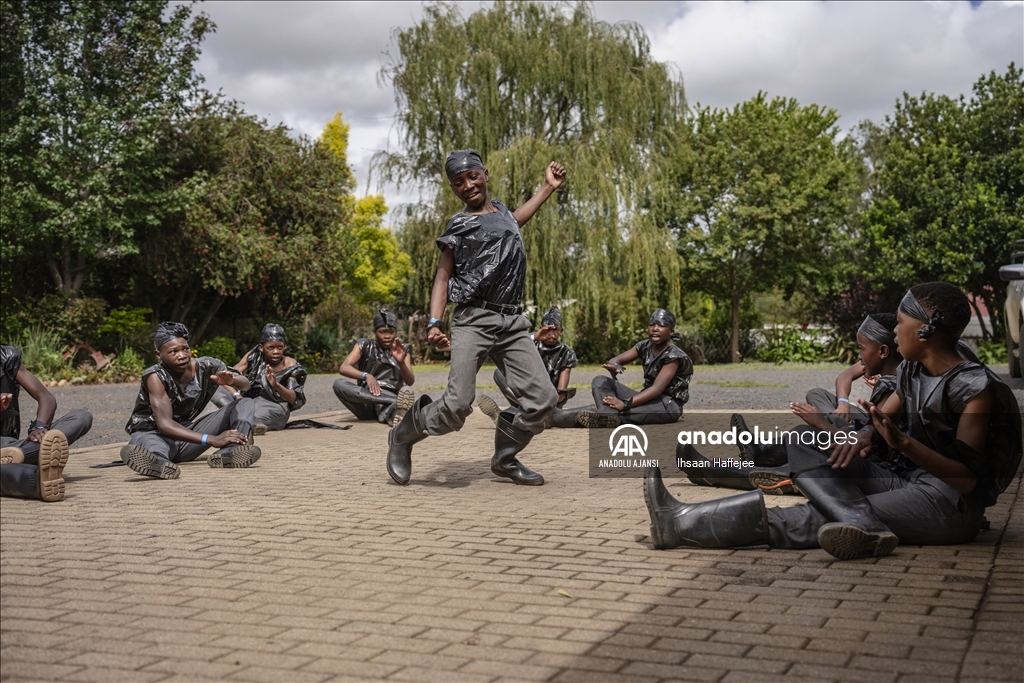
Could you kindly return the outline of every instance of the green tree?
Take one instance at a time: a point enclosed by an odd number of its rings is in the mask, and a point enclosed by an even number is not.
[[[1012,63],[1004,74],[992,72],[976,81],[971,100],[924,93],[920,98],[904,94],[893,115],[880,126],[865,125],[872,167],[871,202],[863,217],[865,243],[874,278],[908,287],[923,281],[943,280],[959,285],[987,306],[995,329],[982,328],[986,339],[1001,333],[1005,286],[998,276],[998,267],[1007,262],[1014,240],[1024,238],[1024,72]]]
[[[638,24],[598,22],[589,3],[498,2],[465,18],[452,4],[428,4],[421,23],[395,34],[398,52],[381,77],[394,83],[400,152],[379,155],[374,164],[386,179],[419,187],[427,201],[406,209],[400,228],[400,241],[417,268],[406,293],[412,306],[425,307],[439,253],[434,243],[447,217],[461,208],[443,179],[443,162],[451,149],[471,147],[480,152],[491,173],[491,195],[515,207],[535,193],[551,159],[566,164],[569,179],[551,204],[537,214],[522,234],[529,259],[525,297],[541,304],[568,299],[579,301],[594,318],[611,315],[635,319],[639,308],[655,303],[679,305],[679,264],[668,233],[638,216],[655,139],[682,115],[683,91],[681,80],[665,65],[652,60],[647,36]]]
[[[237,104],[211,97],[204,101],[196,115],[183,123],[179,132],[176,175],[192,181],[192,200],[186,210],[167,218],[160,226],[140,233],[139,269],[146,277],[136,279],[137,290],[159,317],[192,322],[198,341],[224,302],[235,300],[262,316],[272,315],[288,323],[295,323],[314,309],[336,284],[342,253],[337,227],[350,219],[345,198],[351,189],[351,175],[325,144],[304,139],[295,140],[284,126],[272,127],[240,110]]]
[[[857,192],[860,163],[852,139],[840,139],[836,112],[815,105],[803,106],[793,99],[769,99],[762,93],[730,110],[700,108],[679,129],[660,164],[663,172],[652,198],[652,213],[678,236],[678,245],[690,286],[707,293],[731,309],[731,362],[740,361],[740,308],[746,297],[778,287],[786,293],[823,287],[836,278],[836,266],[847,239],[846,224]]]
[[[192,15],[192,3],[175,4],[137,0],[65,0],[50,2],[1,0],[2,114],[0,121],[0,181],[4,190],[0,214],[4,236],[4,270],[10,272],[11,260],[31,256],[40,260],[59,292],[78,293],[89,270],[99,261],[116,259],[136,251],[135,232],[141,226],[156,226],[188,197],[181,187],[165,182],[172,163],[165,150],[172,124],[195,98],[201,79],[193,70],[202,38],[215,27],[204,14]]]

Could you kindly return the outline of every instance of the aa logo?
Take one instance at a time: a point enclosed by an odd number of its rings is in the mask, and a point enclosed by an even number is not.
[[[616,428],[612,433],[609,439],[609,447],[612,456],[619,456],[627,458],[645,458],[648,445],[648,438],[644,430],[635,425],[625,424]]]

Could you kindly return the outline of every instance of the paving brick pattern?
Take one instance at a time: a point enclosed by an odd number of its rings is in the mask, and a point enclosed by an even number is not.
[[[1021,680],[1024,509],[1018,499],[1020,479],[987,514],[993,525],[971,545],[900,548],[888,558],[838,563],[821,550],[653,551],[639,480],[589,480],[584,430],[555,430],[535,439],[523,459],[547,476],[547,486],[528,489],[499,481],[488,472],[494,427],[478,411],[460,434],[428,440],[416,447],[412,485],[394,486],[383,468],[386,428],[361,422],[348,431],[310,430],[271,433],[259,440],[265,457],[251,470],[212,470],[203,462],[185,465],[176,481],[144,480],[124,468],[92,469],[87,466],[117,459],[116,445],[73,452],[67,471],[68,497],[57,505],[4,498],[0,507],[0,676],[4,680],[117,681],[581,681],[972,681]],[[670,488],[684,500],[703,500],[723,494],[674,479]]]

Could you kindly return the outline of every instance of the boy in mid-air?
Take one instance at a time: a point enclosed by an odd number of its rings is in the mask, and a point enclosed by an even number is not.
[[[255,407],[253,434],[257,436],[273,431],[285,429],[292,411],[300,409],[305,403],[304,385],[308,373],[295,359],[284,355],[287,349],[286,332],[280,325],[269,323],[263,327],[260,343],[230,369],[244,375],[250,382],[249,390],[242,392],[222,386],[216,391],[212,399],[214,404],[223,409],[232,401],[246,397],[254,399]]]
[[[192,358],[187,327],[180,323],[164,322],[157,327],[154,342],[159,363],[144,371],[134,409],[125,428],[131,439],[121,450],[121,459],[131,469],[145,476],[173,480],[181,474],[177,463],[193,461],[210,447],[218,449],[207,459],[211,468],[244,468],[259,460],[261,450],[250,442],[256,406],[253,399],[243,397],[204,417],[198,418],[219,386],[231,387],[240,392],[248,391],[250,384],[246,377],[230,372],[222,361],[209,357]]]
[[[375,420],[383,424],[395,424],[400,421],[415,399],[413,391],[406,386],[414,384],[415,377],[411,364],[410,346],[403,343],[397,335],[397,316],[393,313],[382,309],[373,317],[374,339],[359,338],[339,368],[340,375],[356,381],[339,378],[333,383],[333,390],[340,401],[360,420]]]
[[[698,504],[683,504],[668,493],[657,467],[649,469],[643,486],[651,521],[651,536],[655,548],[696,547],[735,547],[766,544],[779,548],[822,548],[839,560],[884,556],[901,543],[915,545],[959,544],[971,541],[981,528],[984,509],[993,504],[1017,471],[1022,455],[1020,411],[1012,391],[983,365],[962,358],[956,342],[972,316],[966,296],[954,285],[938,282],[911,287],[899,306],[896,343],[905,361],[898,367],[895,391],[880,406],[861,402],[872,422],[842,439],[829,433],[831,448],[825,459],[817,446],[790,442],[787,447],[789,473],[810,503],[790,507],[765,509],[761,490]],[[897,454],[888,469],[868,459],[876,447],[884,443]],[[808,425],[796,429],[813,437],[826,434]]]
[[[652,313],[648,325],[648,339],[638,343],[632,348],[606,362],[603,366],[613,377],[595,377],[592,382],[592,393],[599,412],[618,414],[623,423],[640,425],[645,424],[674,423],[681,417],[683,406],[689,399],[689,383],[693,373],[692,361],[687,354],[673,343],[675,317],[667,310],[659,308]],[[638,359],[642,362],[644,373],[644,388],[638,392],[617,381],[615,376],[625,371],[624,365]]]
[[[513,213],[498,201],[489,198],[487,184],[489,176],[477,151],[460,149],[448,155],[444,169],[452,190],[466,207],[450,219],[437,242],[441,256],[431,295],[427,342],[433,346],[452,349],[448,385],[442,397],[435,402],[423,394],[389,434],[387,470],[396,483],[407,484],[410,479],[412,446],[429,435],[437,436],[461,429],[472,410],[477,372],[489,355],[504,375],[513,394],[521,399],[515,414],[501,413],[495,432],[495,452],[490,464],[492,473],[524,485],[543,485],[544,478],[521,463],[516,457],[542,429],[558,397],[528,332],[531,323],[521,314],[527,261],[520,229],[563,182],[566,170],[554,161],[546,168],[544,186]],[[451,318],[451,341],[441,331],[441,317],[448,301],[458,304]]]

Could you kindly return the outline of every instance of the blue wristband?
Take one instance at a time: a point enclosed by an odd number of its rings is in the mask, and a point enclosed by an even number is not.
[[[208,436],[210,435],[206,434],[203,434],[201,441],[202,446],[203,445],[207,445]]]
[[[843,403],[850,404],[850,400],[847,398],[838,398],[837,401]]]
[[[367,373],[365,372],[362,373],[361,381],[365,382],[366,381]]]

